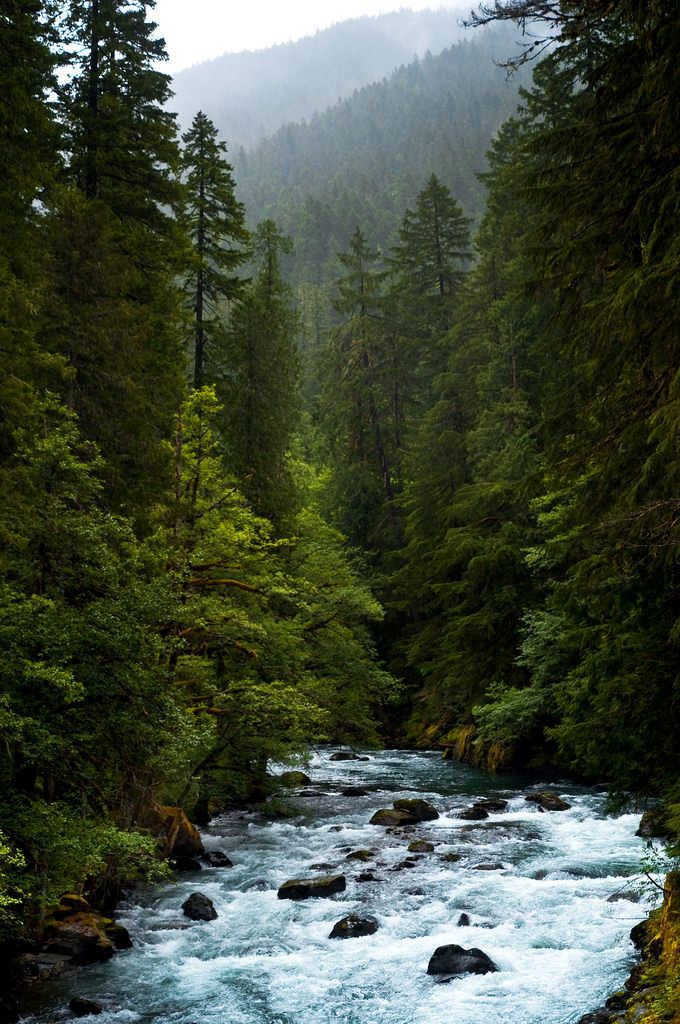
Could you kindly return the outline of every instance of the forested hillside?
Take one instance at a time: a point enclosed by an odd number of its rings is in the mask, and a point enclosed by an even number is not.
[[[266,798],[268,760],[303,754],[313,740],[378,741],[378,723],[396,683],[378,664],[369,627],[383,611],[348,556],[346,543],[321,515],[318,497],[320,468],[309,463],[293,436],[298,422],[297,316],[278,264],[289,243],[271,220],[249,233],[218,131],[200,112],[180,139],[167,106],[169,78],[156,69],[163,51],[144,3],[73,3],[57,23],[50,5],[9,1],[2,8],[0,159],[0,345],[4,370],[0,384],[0,601],[3,656],[0,679],[0,938],[28,921],[38,923],[63,892],[84,890],[101,900],[114,898],[122,880],[156,876],[158,865],[152,826],[161,804],[176,801],[203,819],[228,802]],[[59,65],[65,54],[72,54],[68,76]]]
[[[486,166],[486,153],[491,139],[503,122],[516,111],[519,87],[524,77],[520,71],[510,78],[498,63],[513,47],[518,31],[496,27],[401,67],[385,80],[368,85],[306,123],[288,124],[253,150],[234,154],[234,167],[240,195],[254,218],[273,217],[296,240],[295,278],[316,283],[333,275],[326,262],[345,246],[358,223],[374,245],[385,247],[394,239],[404,210],[413,202],[430,173],[435,172],[452,190],[468,216],[477,217],[483,208],[484,190],[477,176]]]
[[[679,338],[680,20],[673,4],[632,0],[497,0],[475,17],[502,28],[408,65],[304,124],[288,125],[232,166],[225,138],[207,111],[194,111],[181,133],[168,107],[170,80],[158,70],[164,51],[142,0],[73,0],[56,21],[51,3],[4,0],[0,57],[0,491],[0,937],[39,933],[46,910],[73,889],[100,901],[114,899],[123,882],[162,875],[153,825],[162,806],[179,805],[202,822],[223,807],[255,803],[272,814],[270,762],[300,759],[316,741],[440,746],[492,768],[536,766],[607,784],[623,798],[660,798],[664,830],[680,834]],[[535,21],[525,54],[504,21]],[[500,49],[521,67],[509,84],[491,59]]]
[[[403,9],[374,17],[364,17],[340,22],[311,36],[264,50],[230,53],[179,72],[173,78],[173,97],[169,106],[178,113],[180,126],[188,127],[196,111],[201,109],[209,116],[232,149],[242,145],[247,148],[276,131],[285,123],[308,118],[363,86],[389,75],[398,67],[427,52],[438,53],[462,36],[461,14],[468,12],[442,8],[415,12]],[[225,51],[230,40],[225,37]]]

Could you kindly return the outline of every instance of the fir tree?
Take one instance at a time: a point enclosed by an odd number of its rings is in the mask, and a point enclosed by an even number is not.
[[[299,410],[299,357],[297,348],[298,316],[292,307],[292,293],[281,277],[280,257],[291,251],[290,239],[283,236],[274,222],[267,220],[258,226],[253,239],[253,248],[257,271],[255,279],[234,303],[223,359],[223,380],[220,391],[225,407],[225,438],[230,466],[243,482],[243,490],[256,512],[271,519],[280,527],[284,518],[292,510],[294,495],[286,458]]]
[[[194,320],[193,381],[195,387],[200,388],[204,384],[206,357],[214,369],[218,357],[210,351],[215,344],[214,336],[219,329],[218,307],[235,298],[239,292],[241,283],[235,272],[246,258],[245,247],[250,239],[245,227],[244,208],[236,199],[232,168],[226,160],[226,145],[218,141],[217,132],[212,122],[200,110],[194,118],[191,129],[183,136],[182,168],[185,190],[182,223],[190,238],[193,256],[191,274],[188,283]]]

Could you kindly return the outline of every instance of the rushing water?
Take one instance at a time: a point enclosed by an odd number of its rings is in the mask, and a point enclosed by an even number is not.
[[[565,783],[556,788],[573,806],[568,812],[543,813],[525,801],[517,779],[491,777],[425,752],[371,752],[369,761],[331,762],[325,750],[312,760],[313,795],[303,791],[290,797],[305,812],[293,820],[267,822],[253,815],[230,815],[215,820],[203,835],[206,848],[226,851],[236,866],[192,874],[121,907],[118,916],[132,934],[135,948],[51,984],[49,1013],[39,1013],[39,1020],[58,1020],[72,995],[88,996],[107,1004],[99,1024],[128,1024],[153,1020],[161,1024],[566,1024],[599,1005],[624,980],[633,960],[629,929],[646,914],[644,902],[606,901],[614,892],[633,893],[644,843],[635,837],[637,815],[607,816],[602,793]],[[433,949],[447,942],[484,949],[499,967],[499,973],[465,977],[441,985],[425,973]],[[374,811],[401,795],[429,798],[440,810],[440,819],[417,826],[417,836],[404,837],[367,824]],[[287,879],[328,873],[311,865],[326,864],[347,875],[347,890],[335,898],[291,902],[277,899],[277,887]],[[339,941],[327,938],[334,923],[349,912],[374,915],[381,927],[373,936]],[[460,821],[455,815],[474,799],[494,794],[510,800],[509,809],[479,822]],[[191,891],[201,891],[213,900],[220,917],[211,923],[189,923],[179,907]],[[405,859],[407,842],[421,836],[437,845],[411,868],[392,870]],[[372,849],[377,855],[369,864],[344,859],[356,849]],[[340,790],[350,785],[367,787],[368,797],[342,797]],[[358,883],[357,874],[371,867],[380,881]],[[478,864],[502,863],[502,870],[475,870]],[[456,926],[462,911],[470,916],[471,926]],[[463,855],[457,863],[442,860],[446,852]]]

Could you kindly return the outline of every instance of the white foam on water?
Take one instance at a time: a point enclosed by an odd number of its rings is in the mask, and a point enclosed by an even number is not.
[[[332,795],[295,799],[304,814],[294,821],[266,822],[236,815],[216,820],[206,832],[205,848],[226,851],[236,866],[193,874],[120,908],[119,918],[132,932],[135,948],[53,984],[49,990],[50,1017],[58,1016],[74,993],[106,1001],[100,1024],[135,1024],[151,1020],[169,1024],[440,1024],[571,1024],[622,983],[633,960],[629,929],[647,913],[644,902],[606,902],[614,891],[633,891],[644,844],[635,835],[636,815],[606,816],[602,794],[568,784],[556,788],[572,806],[569,811],[541,813],[512,779],[499,780],[441,760],[432,753],[372,752],[369,761],[332,761],[324,750],[309,765],[316,791]],[[449,943],[481,948],[498,964],[499,972],[438,983],[425,972],[435,947]],[[392,834],[368,823],[373,812],[400,796],[423,796],[441,809],[440,819],[420,825],[414,835]],[[327,863],[347,877],[347,890],[335,897],[297,902],[277,899],[277,887],[288,878],[318,876],[314,863]],[[328,939],[333,924],[348,912],[374,915],[380,926],[374,936],[342,941]],[[509,809],[476,823],[456,817],[462,808],[490,793],[509,799]],[[219,915],[216,921],[188,923],[180,906],[192,890],[211,897]],[[399,869],[412,837],[425,837],[437,845],[410,868]],[[366,863],[345,860],[348,850],[371,849],[376,857]],[[342,797],[339,790],[352,784],[371,788],[368,797]],[[357,883],[357,874],[372,869],[379,882]],[[461,855],[455,864],[441,860],[450,851]],[[501,870],[477,870],[478,865],[501,863]],[[463,910],[470,918],[470,927],[456,924]]]

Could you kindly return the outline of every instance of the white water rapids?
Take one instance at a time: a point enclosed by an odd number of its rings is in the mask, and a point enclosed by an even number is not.
[[[324,1024],[569,1024],[604,1001],[624,980],[634,960],[628,932],[646,913],[646,902],[606,901],[614,892],[635,895],[644,843],[634,835],[639,815],[607,816],[604,793],[567,783],[534,787],[555,789],[573,806],[569,811],[543,813],[523,799],[527,791],[516,778],[492,777],[425,752],[369,752],[369,761],[332,762],[323,750],[310,763],[313,786],[289,797],[304,812],[295,819],[271,822],[238,813],[214,820],[203,836],[206,848],[227,852],[235,866],[178,876],[177,882],[139,896],[119,908],[118,918],[130,931],[135,948],[117,954],[109,963],[82,969],[50,984],[36,1021],[53,1021],[68,1015],[67,1003],[74,994],[95,999],[106,1004],[100,1024]],[[499,973],[465,977],[440,985],[425,972],[435,947],[449,943],[482,948],[498,966]],[[367,823],[374,812],[400,796],[428,798],[440,811],[440,819],[417,826],[416,834],[405,837]],[[277,887],[288,879],[339,872],[346,874],[347,890],[336,897],[295,902],[277,899]],[[351,911],[376,917],[380,927],[374,935],[343,940],[328,939],[333,924]],[[482,821],[463,821],[455,815],[475,799],[492,795],[509,799],[509,808]],[[219,915],[214,922],[188,922],[180,906],[194,890],[211,897]],[[435,851],[418,857],[415,867],[392,871],[407,855],[407,842],[422,837],[435,844]],[[358,848],[376,851],[369,864],[344,859]],[[369,789],[368,796],[343,797],[340,791],[350,785]],[[358,874],[373,869],[379,881],[357,882]],[[462,911],[469,915],[471,926],[456,926]],[[497,863],[503,869],[477,870],[476,865]],[[462,854],[458,862],[442,860],[446,853]]]

